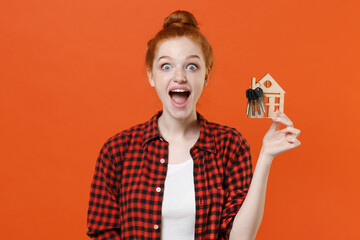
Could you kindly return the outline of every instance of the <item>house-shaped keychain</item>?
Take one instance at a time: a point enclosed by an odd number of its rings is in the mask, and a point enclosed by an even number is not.
[[[263,94],[264,104],[266,112],[261,111],[261,114],[258,113],[256,103],[255,106],[255,115],[252,115],[252,111],[249,111],[248,116],[250,118],[271,118],[278,109],[282,112],[284,112],[284,96],[285,92],[275,80],[273,79],[269,73],[267,73],[260,81],[256,82],[256,80],[254,77],[252,78],[251,89],[255,89],[255,88],[259,87],[263,90]]]

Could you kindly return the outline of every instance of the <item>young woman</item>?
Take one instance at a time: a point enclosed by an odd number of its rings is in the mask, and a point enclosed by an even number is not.
[[[191,13],[184,11],[176,11],[168,16],[165,20],[163,29],[149,42],[146,57],[147,71],[150,84],[154,87],[164,107],[148,121],[121,132],[108,139],[100,151],[91,188],[88,216],[88,235],[95,239],[161,239],[165,240],[210,239],[254,239],[262,219],[268,175],[273,158],[278,154],[301,145],[297,138],[300,132],[286,115],[278,111],[269,130],[265,135],[256,168],[253,174],[249,145],[245,139],[236,129],[209,122],[196,110],[196,105],[204,87],[208,81],[213,62],[212,50],[207,40],[199,31],[196,20]],[[285,124],[286,128],[279,130],[279,123]]]

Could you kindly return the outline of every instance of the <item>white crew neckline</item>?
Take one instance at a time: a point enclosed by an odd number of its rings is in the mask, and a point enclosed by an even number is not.
[[[190,159],[184,162],[176,164],[168,164],[168,166],[176,166],[174,167],[178,166],[182,166],[192,161],[193,160],[191,157]]]

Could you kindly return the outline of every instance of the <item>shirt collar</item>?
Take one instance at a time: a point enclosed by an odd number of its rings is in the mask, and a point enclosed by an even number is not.
[[[199,113],[197,111],[197,117],[200,124],[200,135],[198,140],[195,145],[195,147],[197,147],[205,151],[213,152],[215,155],[216,151],[214,136],[210,123]],[[163,111],[158,111],[150,120],[145,123],[142,145],[143,146],[150,141],[157,138],[161,138],[161,134],[159,130],[157,121],[160,116],[161,116],[162,112]]]
[[[142,145],[143,146],[148,142],[156,138],[160,138],[161,136],[160,132],[158,128],[157,121],[160,116],[161,116],[162,112],[163,111],[158,111],[150,120],[145,123],[143,136]]]

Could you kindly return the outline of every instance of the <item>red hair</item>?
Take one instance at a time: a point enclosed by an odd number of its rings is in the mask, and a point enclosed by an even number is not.
[[[159,43],[165,40],[178,37],[187,37],[199,44],[202,50],[205,61],[206,68],[211,70],[213,65],[213,56],[212,49],[207,39],[200,33],[199,28],[197,22],[195,18],[190,12],[178,10],[172,13],[166,18],[164,22],[163,29],[157,33],[153,39],[149,40],[147,44],[146,59],[146,64],[149,69],[152,70],[155,53],[159,45]]]

